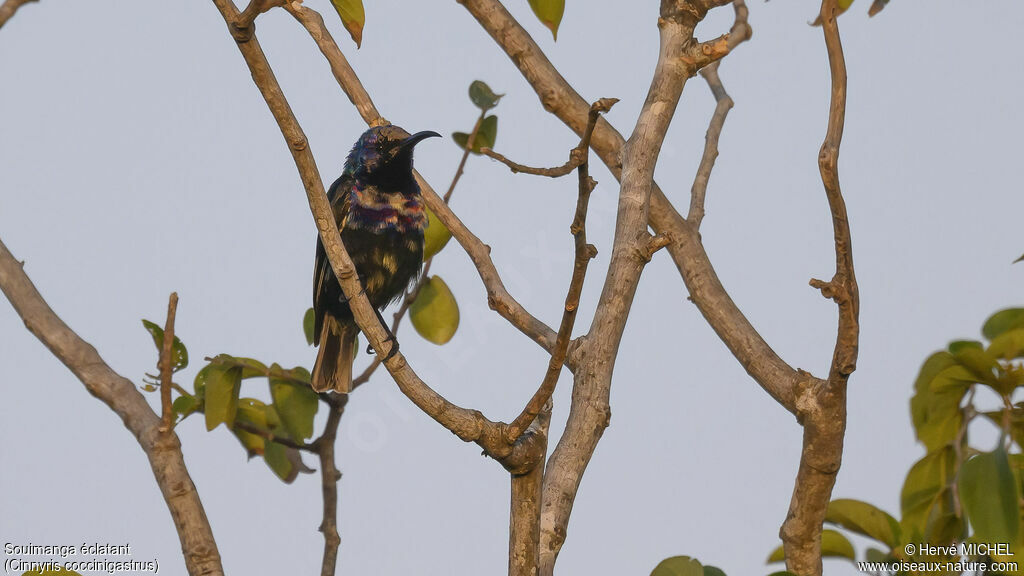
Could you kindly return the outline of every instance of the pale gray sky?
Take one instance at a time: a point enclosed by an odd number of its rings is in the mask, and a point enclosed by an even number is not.
[[[177,325],[194,361],[182,378],[189,384],[203,357],[225,352],[293,366],[313,364],[299,325],[309,302],[315,232],[293,160],[212,2],[43,1],[24,7],[0,33],[0,235],[55,310],[119,372],[137,381],[155,366],[155,350],[138,319],[163,320],[169,291],[181,294]],[[834,496],[862,498],[898,515],[902,477],[924,450],[914,442],[907,409],[912,383],[922,359],[952,339],[976,337],[988,313],[1023,301],[1024,265],[1009,265],[1024,249],[1019,163],[1022,3],[898,0],[869,21],[864,0],[840,20],[850,77],[847,126],[840,166],[851,221],[862,300],[860,367],[851,380],[846,453]],[[612,422],[583,480],[558,568],[561,574],[646,574],[664,557],[686,553],[735,575],[762,574],[788,505],[800,447],[799,425],[748,378],[691,304],[670,258],[659,253],[644,273],[615,370]],[[726,125],[701,232],[725,287],[764,336],[788,362],[821,375],[827,370],[835,329],[835,306],[806,285],[832,273],[831,225],[815,162],[827,115],[828,75],[820,29],[809,28],[814,2],[750,2],[753,39],[727,58],[720,73],[736,104]],[[94,398],[29,334],[5,301],[0,306],[0,437],[0,542],[40,544],[131,543],[135,560],[159,559],[164,574],[184,574],[178,539],[142,452],[111,411]],[[500,575],[506,567],[508,480],[502,469],[422,415],[383,374],[353,396],[339,438],[341,574]],[[356,52],[326,0],[307,0],[321,11],[384,115],[409,130],[466,131],[476,117],[465,88],[478,77],[503,94],[496,149],[524,163],[555,165],[578,139],[546,111],[506,57],[458,3],[369,0],[363,48]],[[229,574],[317,574],[322,548],[318,475],[284,485],[258,460],[247,462],[236,439],[193,418],[177,428]],[[574,183],[514,175],[488,159],[472,158],[453,201],[454,210],[487,242],[512,294],[540,318],[555,325],[570,272]],[[505,420],[514,415],[544,374],[545,354],[489,310],[469,258],[453,243],[432,268],[450,284],[462,308],[462,326],[450,345],[436,347],[402,327],[402,349],[419,372],[451,400]],[[584,98],[619,97],[609,120],[628,134],[645,95],[657,52],[657,2],[569,1],[557,44],[520,0],[506,3]],[[346,151],[364,127],[303,29],[277,10],[259,19],[258,34],[329,182],[339,171]],[[660,161],[656,179],[678,206],[685,206],[714,99],[699,78],[688,85]],[[577,332],[586,331],[609,254],[617,188],[605,167],[598,165],[588,234],[601,253],[591,267]],[[416,165],[437,188],[448,186],[460,153],[448,138],[420,145]],[[556,434],[566,416],[570,380],[564,375],[554,401]],[[728,7],[698,30],[705,39],[723,32],[732,22]],[[846,563],[827,562],[828,574],[856,575]]]

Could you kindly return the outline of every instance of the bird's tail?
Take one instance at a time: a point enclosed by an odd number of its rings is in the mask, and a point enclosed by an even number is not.
[[[358,328],[354,326],[342,325],[333,317],[329,315],[325,315],[320,337],[320,345],[317,357],[312,372],[312,387],[314,391],[323,392],[332,389],[340,393],[349,393],[352,388],[352,370],[358,333]]]

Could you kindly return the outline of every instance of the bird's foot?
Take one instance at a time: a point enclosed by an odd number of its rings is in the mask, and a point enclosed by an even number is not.
[[[381,359],[381,363],[387,362],[391,358],[399,351],[399,343],[393,334],[391,334],[382,342],[385,343],[390,342],[391,345],[386,355]],[[376,354],[376,352],[372,346],[373,345],[368,345],[366,350],[367,354]]]

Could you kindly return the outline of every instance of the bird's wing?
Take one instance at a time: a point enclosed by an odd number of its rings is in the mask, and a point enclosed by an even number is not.
[[[324,322],[324,317],[327,312],[327,304],[325,300],[327,296],[327,284],[333,273],[322,242],[318,234],[314,269],[313,296],[313,304],[315,320],[314,335],[314,345],[319,346],[321,330]],[[328,197],[330,201],[336,224],[343,231],[349,211],[350,201],[350,188],[341,176],[334,182],[328,191]]]

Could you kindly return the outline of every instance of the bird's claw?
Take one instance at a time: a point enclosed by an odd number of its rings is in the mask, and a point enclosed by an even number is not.
[[[399,345],[397,339],[393,335],[389,335],[383,342],[384,343],[390,342],[391,344],[390,348],[386,355],[381,359],[381,363],[385,363],[399,352]],[[373,345],[368,345],[366,351],[369,354],[376,354],[376,352],[372,346]]]

